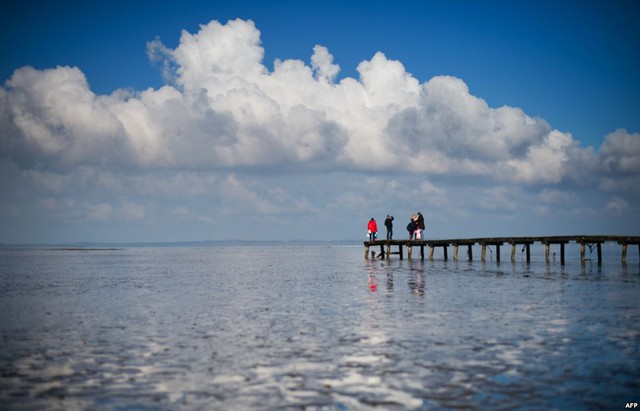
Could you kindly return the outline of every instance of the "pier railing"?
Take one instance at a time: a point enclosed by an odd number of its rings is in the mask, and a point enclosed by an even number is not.
[[[565,245],[570,242],[574,242],[580,245],[581,261],[586,261],[586,248],[596,247],[598,263],[602,263],[602,244],[606,242],[615,242],[622,246],[621,257],[622,262],[626,263],[628,245],[637,245],[640,255],[640,236],[586,235],[579,236],[553,236],[531,237],[501,237],[454,239],[422,240],[387,240],[365,241],[365,258],[382,258],[389,258],[393,254],[398,254],[400,259],[404,258],[404,249],[406,246],[407,256],[411,260],[414,247],[419,247],[420,258],[425,259],[425,247],[429,247],[429,259],[433,259],[434,249],[439,248],[443,249],[444,260],[448,260],[448,248],[453,246],[453,259],[458,260],[458,247],[467,247],[467,255],[469,260],[473,260],[472,246],[477,245],[481,246],[481,260],[486,262],[486,250],[488,246],[494,246],[496,250],[496,259],[499,263],[501,258],[500,247],[506,244],[511,245],[511,261],[515,261],[516,247],[521,246],[526,250],[526,260],[530,263],[530,248],[533,243],[542,243],[545,248],[545,261],[550,262],[550,245],[560,245],[560,260],[563,265],[565,261]],[[380,247],[380,251],[376,256],[375,247]],[[397,247],[397,251],[393,251],[393,247]]]

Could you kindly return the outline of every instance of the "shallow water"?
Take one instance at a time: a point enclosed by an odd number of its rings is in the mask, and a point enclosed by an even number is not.
[[[464,409],[618,409],[640,398],[640,272],[635,254],[625,266],[613,257],[600,265],[593,261],[544,264],[544,258],[528,263],[464,261],[364,260],[362,246],[238,246],[230,247],[136,247],[113,250],[0,250],[0,403],[3,409],[169,410],[176,409]]]

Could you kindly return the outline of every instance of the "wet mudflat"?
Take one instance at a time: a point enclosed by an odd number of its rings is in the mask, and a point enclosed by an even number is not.
[[[190,247],[137,247],[102,250],[0,249],[0,403],[5,410],[28,410],[302,409],[618,409],[638,400],[640,385],[640,273],[637,260],[622,266],[617,254],[600,266],[590,261],[545,264],[543,258],[530,263],[398,260],[364,260],[361,246],[276,246]]]

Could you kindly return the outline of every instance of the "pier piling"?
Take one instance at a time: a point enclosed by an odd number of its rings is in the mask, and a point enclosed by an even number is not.
[[[473,245],[481,245],[481,261],[486,262],[486,252],[488,246],[495,246],[495,256],[498,263],[501,259],[501,246],[505,243],[511,244],[511,261],[516,262],[516,248],[522,245],[522,253],[526,252],[525,257],[528,264],[531,260],[530,249],[531,245],[537,242],[543,244],[545,248],[545,262],[550,264],[551,245],[558,244],[560,248],[560,263],[565,265],[565,245],[570,242],[574,242],[580,245],[580,261],[586,262],[586,247],[588,246],[591,251],[595,246],[597,255],[597,264],[602,265],[602,244],[606,242],[616,242],[622,246],[621,261],[626,264],[628,256],[628,245],[637,245],[640,256],[640,236],[558,236],[556,237],[502,237],[440,240],[387,240],[365,241],[365,258],[376,258],[376,253],[369,247],[380,246],[380,252],[379,257],[389,259],[392,254],[398,254],[400,259],[404,259],[404,248],[407,247],[407,255],[410,260],[413,256],[413,247],[420,247],[420,258],[424,260],[424,248],[429,247],[429,260],[433,260],[435,248],[441,247],[443,251],[443,260],[448,261],[448,246],[454,246],[453,256],[454,262],[459,260],[459,246],[467,246],[467,256],[469,261],[473,261]],[[392,246],[398,246],[398,252],[392,252]]]

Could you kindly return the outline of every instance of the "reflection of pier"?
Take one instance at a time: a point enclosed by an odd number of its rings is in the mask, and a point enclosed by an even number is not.
[[[467,247],[467,255],[469,260],[473,260],[472,245],[481,245],[481,260],[486,262],[486,250],[489,245],[495,247],[496,253],[496,262],[501,260],[500,247],[505,244],[511,245],[511,261],[515,261],[516,250],[517,246],[523,246],[523,251],[526,250],[526,260],[530,263],[530,246],[535,243],[542,243],[545,247],[545,258],[548,263],[550,259],[550,249],[552,245],[560,245],[560,260],[563,265],[565,261],[565,245],[570,242],[574,242],[580,245],[581,253],[581,261],[585,261],[586,248],[592,249],[596,247],[598,263],[602,263],[602,244],[606,242],[615,242],[622,246],[621,259],[624,264],[627,258],[627,249],[629,245],[637,245],[640,254],[640,237],[636,236],[550,236],[546,237],[504,237],[482,238],[437,240],[381,240],[364,242],[365,250],[365,258],[376,257],[375,247],[380,247],[379,258],[388,258],[393,254],[398,254],[400,259],[404,258],[404,247],[406,247],[407,257],[411,260],[414,247],[419,247],[420,258],[424,259],[424,248],[429,246],[429,259],[433,259],[434,249],[442,247],[444,260],[448,260],[448,247],[453,246],[453,259],[458,260],[458,247]],[[371,246],[375,249],[370,251]],[[396,247],[397,251],[392,250]]]

